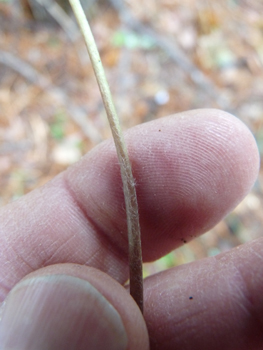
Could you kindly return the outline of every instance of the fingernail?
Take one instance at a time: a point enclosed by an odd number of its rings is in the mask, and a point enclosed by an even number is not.
[[[53,275],[51,276],[42,276],[25,280],[15,286],[6,299],[2,307],[0,326],[0,350],[7,350],[54,350],[78,350],[95,349],[122,350],[127,348],[127,335],[119,313],[107,300],[102,294],[88,282],[81,279],[65,275]]]

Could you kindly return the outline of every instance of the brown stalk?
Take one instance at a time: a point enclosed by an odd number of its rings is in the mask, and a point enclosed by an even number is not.
[[[130,285],[130,293],[140,308],[141,312],[143,312],[143,290],[142,267],[141,241],[137,199],[135,187],[135,183],[132,172],[131,164],[128,156],[128,152],[120,125],[119,119],[115,110],[110,91],[101,61],[93,35],[79,0],[69,0],[85,41],[99,87],[102,97],[114,140],[121,171],[125,201],[127,220],[129,251]]]

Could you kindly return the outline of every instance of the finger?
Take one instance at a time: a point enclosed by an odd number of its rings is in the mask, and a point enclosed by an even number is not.
[[[197,110],[165,118],[131,129],[126,136],[134,174],[136,179],[142,235],[143,261],[154,260],[191,238],[206,231],[230,211],[244,196],[249,190],[254,182],[258,172],[259,158],[255,140],[247,128],[239,120],[224,112],[212,110]],[[95,148],[78,163],[41,188],[33,192],[3,209],[0,216],[1,231],[0,240],[0,300],[4,298],[9,289],[24,276],[41,267],[53,264],[68,262],[93,266],[109,274],[123,284],[128,278],[128,271],[126,218],[120,172],[113,141],[107,141]]]
[[[262,349],[263,339],[263,300],[262,296],[263,284],[262,264],[263,254],[263,239],[259,239],[212,258],[205,259],[171,269],[146,279],[145,284],[145,318],[149,333],[151,350],[159,349],[168,350],[182,349],[187,350],[222,350],[255,350]]]
[[[14,349],[25,350],[42,350],[46,349],[53,350],[62,350],[67,349],[76,350],[97,349],[122,350],[149,350],[149,344],[146,326],[139,309],[124,288],[107,275],[97,270],[77,265],[62,264],[64,265],[54,265],[37,271],[29,275],[15,286],[7,297],[1,313],[0,332],[0,342],[2,350]]]

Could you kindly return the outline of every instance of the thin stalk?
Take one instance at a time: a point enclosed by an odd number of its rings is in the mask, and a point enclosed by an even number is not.
[[[135,183],[132,172],[131,164],[129,160],[127,148],[124,139],[117,114],[115,109],[98,50],[88,22],[79,0],[69,0],[83,35],[92,64],[99,87],[102,97],[116,147],[118,158],[120,165],[125,200],[127,219],[129,250],[130,285],[130,293],[138,305],[141,311],[143,312],[143,290],[142,267],[141,241],[137,199],[135,187]]]

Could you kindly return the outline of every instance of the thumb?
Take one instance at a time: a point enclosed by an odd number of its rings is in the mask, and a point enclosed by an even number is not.
[[[109,300],[96,288],[88,281],[78,277],[65,274],[50,274],[44,275],[40,274],[25,279],[20,282],[11,290],[2,307],[0,327],[0,350],[32,350],[39,349],[58,350],[66,349],[70,350],[115,349],[135,349],[129,342],[130,325],[123,321],[121,315]],[[147,350],[147,345],[139,348]],[[128,294],[124,291],[126,297],[130,298]]]

